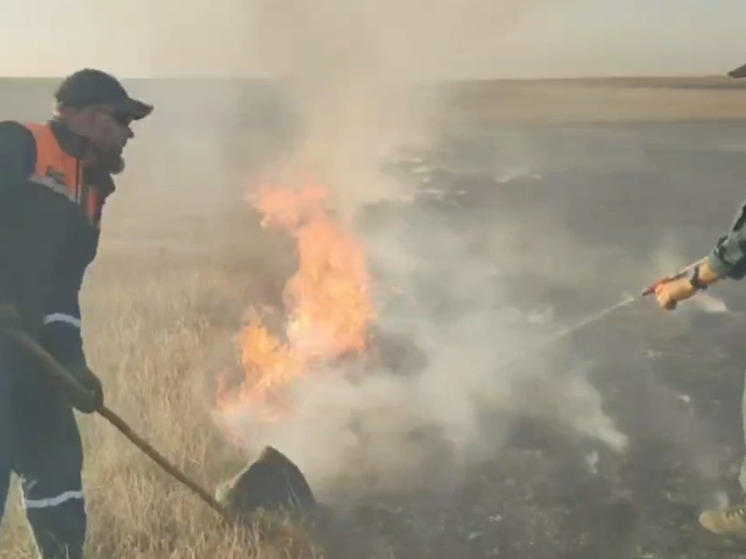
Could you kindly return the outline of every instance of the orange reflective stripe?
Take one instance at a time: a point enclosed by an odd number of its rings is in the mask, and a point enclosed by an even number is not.
[[[100,221],[103,202],[102,197],[98,189],[92,186],[88,188],[86,204],[86,214],[94,225],[98,228]]]
[[[65,185],[70,195],[77,200],[79,195],[79,183],[78,160],[62,150],[51,129],[48,125],[35,123],[24,124],[32,133],[35,139],[37,148],[37,155],[35,173],[36,177],[43,178],[50,177]]]
[[[101,210],[103,201],[99,191],[93,186],[83,185],[81,168],[79,160],[64,151],[59,144],[51,128],[47,124],[31,123],[24,123],[25,127],[33,134],[37,149],[37,154],[34,174],[30,177],[32,181],[46,186],[58,193],[62,194],[80,206],[86,216],[94,226],[99,227]]]

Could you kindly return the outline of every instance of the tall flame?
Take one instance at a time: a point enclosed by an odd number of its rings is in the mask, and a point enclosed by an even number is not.
[[[360,354],[366,350],[367,328],[375,315],[370,295],[370,278],[363,245],[348,228],[336,220],[328,207],[329,191],[324,186],[311,182],[298,189],[271,187],[261,188],[252,202],[263,215],[262,227],[278,227],[286,230],[296,239],[298,254],[298,270],[284,288],[286,319],[284,341],[268,330],[262,316],[255,310],[239,334],[238,341],[243,376],[237,386],[228,386],[224,379],[219,379],[217,397],[219,409],[224,416],[248,413],[263,420],[276,420],[293,411],[286,391],[296,380],[308,374],[317,366],[351,354]]]

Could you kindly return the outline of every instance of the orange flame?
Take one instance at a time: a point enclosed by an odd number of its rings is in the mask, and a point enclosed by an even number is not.
[[[292,410],[286,391],[294,382],[321,364],[352,354],[360,354],[365,351],[368,325],[375,318],[370,293],[370,278],[363,246],[350,230],[335,220],[327,207],[329,191],[316,183],[310,183],[301,189],[261,188],[253,204],[263,215],[262,225],[284,228],[296,239],[299,259],[298,271],[286,284],[284,293],[287,318],[284,342],[268,330],[263,319],[257,312],[253,312],[248,323],[240,331],[238,338],[243,376],[238,386],[229,387],[224,379],[219,379],[217,395],[218,406],[223,415],[252,413],[265,420],[277,420]]]

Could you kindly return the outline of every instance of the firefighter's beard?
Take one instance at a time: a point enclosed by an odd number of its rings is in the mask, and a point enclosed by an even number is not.
[[[122,150],[118,148],[109,148],[107,149],[95,149],[96,160],[101,168],[114,175],[120,174],[125,168],[125,162],[122,155]]]

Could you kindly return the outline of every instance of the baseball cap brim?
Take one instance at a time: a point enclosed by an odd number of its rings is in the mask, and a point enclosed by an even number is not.
[[[121,103],[117,104],[117,108],[123,111],[129,115],[135,120],[139,120],[144,118],[151,114],[153,110],[153,106],[138,100],[130,98],[128,98]]]
[[[732,78],[742,78],[746,77],[746,64],[742,65],[737,68],[728,72],[728,76]]]

